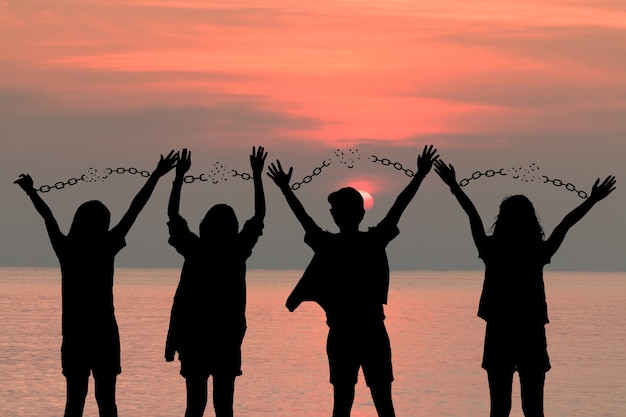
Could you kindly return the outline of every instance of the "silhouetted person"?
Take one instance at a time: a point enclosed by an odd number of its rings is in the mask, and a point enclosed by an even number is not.
[[[203,416],[207,401],[208,376],[213,376],[213,403],[217,417],[233,417],[234,378],[241,374],[241,347],[246,329],[246,285],[245,281],[246,263],[262,231],[266,209],[262,180],[262,172],[267,154],[262,147],[252,149],[250,159],[253,175],[255,212],[239,232],[237,218],[232,208],[225,204],[217,204],[210,209],[200,224],[199,236],[190,231],[186,221],[179,213],[180,198],[184,176],[191,166],[190,152],[183,150],[177,166],[168,208],[170,238],[169,243],[185,258],[179,284],[174,298],[165,352],[165,361],[172,362],[177,351],[181,365],[181,375],[186,379],[187,401],[185,417],[198,417]]]
[[[482,367],[487,371],[491,402],[491,417],[508,417],[510,412],[513,374],[517,370],[520,380],[522,407],[525,417],[543,417],[543,398],[545,374],[551,367],[547,351],[545,326],[548,322],[547,306],[543,278],[543,267],[550,262],[571,227],[575,224],[598,202],[610,194],[615,189],[616,177],[608,176],[604,181],[596,180],[589,198],[569,213],[546,240],[531,201],[523,195],[514,195],[503,200],[491,236],[486,235],[482,221],[474,205],[457,182],[453,166],[438,160],[435,164],[435,170],[450,189],[468,216],[474,242],[485,265],[485,276],[477,315],[486,321],[486,329]]]
[[[117,375],[121,373],[119,332],[114,314],[113,295],[114,257],[126,245],[125,237],[151,195],[159,179],[173,168],[178,156],[171,151],[166,157],[162,156],[155,170],[133,200],[128,210],[117,225],[109,230],[110,212],[101,201],[89,201],[81,205],[77,210],[68,234],[63,235],[51,210],[34,188],[31,176],[23,173],[15,182],[27,193],[39,214],[43,217],[49,238],[60,263],[62,279],[62,345],[61,349],[62,367],[67,386],[65,417],[82,416],[87,392],[89,375],[93,372],[95,384],[95,394],[100,417],[117,416],[115,389]]]
[[[305,242],[314,250],[314,256],[301,279],[287,300],[286,307],[293,312],[303,301],[315,301],[325,310],[329,329],[327,345],[330,373],[330,381],[334,388],[334,400],[333,417],[348,417],[351,411],[359,367],[363,369],[366,382],[370,389],[377,412],[380,417],[395,417],[390,386],[393,380],[390,342],[384,323],[384,313],[383,304],[387,303],[389,279],[389,268],[386,253],[386,245],[400,233],[397,227],[399,219],[437,158],[436,151],[431,144],[417,159],[418,171],[398,197],[386,216],[377,226],[369,228],[368,232],[358,231],[365,212],[363,199],[357,190],[347,187],[330,194],[328,198],[331,214],[339,229],[339,233],[332,233],[322,230],[307,213],[289,185],[293,168],[286,174],[279,161],[269,166],[269,175],[284,194],[289,206],[305,230]]]

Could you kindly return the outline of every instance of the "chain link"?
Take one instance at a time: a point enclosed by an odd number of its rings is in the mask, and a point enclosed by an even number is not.
[[[330,160],[324,160],[321,165],[317,167],[313,170],[311,175],[307,175],[299,182],[295,182],[291,185],[291,189],[295,191],[299,189],[303,184],[307,184],[311,182],[315,176],[319,176],[322,172],[323,168],[330,166],[331,163]]]
[[[93,182],[97,180],[102,181],[108,177],[108,173],[103,176],[97,175],[97,170],[93,168],[89,168],[88,172],[84,174],[77,178],[73,177],[65,181],[59,181],[53,184],[41,186],[35,189],[42,193],[47,193],[54,189],[59,191],[67,186],[73,186],[81,182]]]
[[[581,198],[585,199],[589,197],[585,191],[577,189],[575,185],[570,182],[566,183],[558,178],[552,179],[544,175],[536,178],[533,173],[540,168],[533,162],[528,168],[516,167],[507,169],[503,168],[497,170],[491,169],[484,171],[476,171],[470,176],[459,181],[460,187],[465,187],[471,182],[483,177],[490,178],[497,175],[504,176],[508,175],[515,179],[527,182],[532,182],[540,179],[545,184],[550,183],[556,187],[563,187],[567,190],[576,193]],[[97,169],[92,167],[84,174],[79,177],[73,177],[66,180],[40,186],[36,190],[42,193],[46,193],[52,190],[60,190],[68,186],[73,186],[81,182],[89,183],[108,179],[113,174],[124,174],[139,175],[145,178],[150,177],[150,172],[132,167],[105,168],[102,174],[99,174]],[[247,181],[253,179],[253,175],[233,169],[228,169],[219,162],[215,162],[209,173],[202,173],[196,176],[188,175],[184,177],[184,183],[205,182],[209,181],[213,184],[228,180],[228,172],[234,177],[238,177]],[[345,152],[338,149],[333,153],[339,163],[345,165],[350,169],[354,168],[356,161],[362,159],[357,149],[350,149]],[[405,168],[402,163],[374,155],[368,158],[374,163],[379,163],[383,166],[389,166],[409,177],[413,177],[416,173],[409,168]],[[294,182],[291,186],[292,190],[298,190],[303,184],[307,184],[322,173],[323,169],[331,165],[330,158],[323,161],[321,165],[314,168],[311,174],[304,176],[301,181]]]
[[[405,175],[412,178],[415,174],[413,170],[406,168],[399,162],[393,162],[387,158],[381,158],[375,155],[371,155],[370,160],[374,163],[380,162],[381,165],[386,166],[390,166],[399,171],[403,171]]]
[[[245,172],[240,173],[236,170],[235,169],[231,169],[232,175],[233,177],[237,177],[238,176],[247,181],[248,180],[252,179],[254,177],[250,174]]]
[[[119,167],[115,169],[109,168],[105,168],[105,173],[107,176],[113,173],[119,174],[123,174],[128,173],[134,175],[139,174],[143,177],[147,178],[151,175],[149,171],[143,170],[139,170],[135,168],[127,168]]]
[[[471,180],[476,180],[484,176],[489,178],[493,177],[497,174],[499,175],[506,176],[509,171],[502,168],[496,171],[491,169],[484,172],[479,171],[475,171],[470,177],[462,179],[459,183],[460,186],[463,187],[467,186]]]
[[[563,180],[557,179],[559,178],[551,179],[543,174],[542,179],[544,184],[550,183],[556,187],[560,187],[564,186],[567,190],[572,192],[576,192],[579,197],[583,199],[587,199],[588,195],[585,191],[577,189],[575,185],[569,182],[564,184]]]

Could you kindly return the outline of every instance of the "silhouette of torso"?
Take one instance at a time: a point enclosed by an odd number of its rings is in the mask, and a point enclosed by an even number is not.
[[[235,346],[241,343],[246,327],[245,309],[246,303],[246,286],[245,281],[246,261],[263,230],[263,222],[248,220],[240,232],[232,242],[212,241],[208,239],[201,239],[190,231],[185,220],[180,218],[169,221],[170,237],[169,242],[185,259],[172,310],[168,338],[168,343],[180,353],[192,351],[199,352],[214,349],[216,344]]]
[[[318,228],[305,234],[305,241],[315,252],[314,256],[303,276],[290,297],[298,302],[305,301],[316,301],[325,310],[329,326],[350,326],[384,320],[383,304],[387,303],[389,280],[389,267],[385,249],[389,242],[399,234],[397,227],[386,227],[379,226],[370,228],[367,232],[341,233],[331,233]]]
[[[119,339],[114,313],[113,296],[114,257],[125,245],[125,240],[113,228],[101,238],[87,244],[65,236],[53,241],[53,247],[59,259],[62,275],[62,331],[65,338],[72,338],[96,341],[100,339],[113,337]]]
[[[491,236],[485,240],[483,247],[479,247],[479,257],[483,259],[486,268],[482,292],[479,305],[478,316],[489,322],[496,323],[537,324],[542,325],[548,323],[547,305],[543,277],[543,267],[550,262],[550,256],[547,252],[546,244],[542,241],[534,247],[510,247],[498,242]]]

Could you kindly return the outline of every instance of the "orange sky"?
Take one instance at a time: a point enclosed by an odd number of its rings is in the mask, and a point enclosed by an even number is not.
[[[539,121],[557,128],[564,123],[564,110],[555,95],[573,96],[566,105],[575,113],[602,106],[624,112],[626,87],[623,35],[626,28],[626,6],[619,10],[618,2],[504,1],[467,2],[463,1],[420,2],[410,1],[318,1],[310,4],[288,1],[68,1],[46,5],[26,0],[1,4],[2,60],[9,64],[2,72],[4,88],[34,90],[69,109],[113,110],[154,106],[221,106],[240,99],[257,107],[314,121],[314,126],[287,127],[288,134],[329,144],[353,144],[365,139],[396,144],[416,135],[492,131],[509,128],[525,129]]]

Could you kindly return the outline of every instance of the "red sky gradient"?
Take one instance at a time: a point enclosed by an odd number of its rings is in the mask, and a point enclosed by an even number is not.
[[[626,87],[623,37],[626,26],[626,6],[611,1],[577,2],[547,1],[420,2],[408,1],[319,1],[309,4],[290,1],[69,1],[49,3],[25,0],[0,4],[3,60],[9,64],[2,73],[4,87],[37,91],[51,96],[69,110],[75,107],[93,110],[148,107],[157,103],[169,106],[217,106],[240,99],[262,108],[316,121],[314,126],[289,129],[291,135],[335,146],[364,140],[397,144],[415,135],[496,131],[509,128],[528,129],[534,123],[542,123],[545,129],[558,129],[573,122],[564,113],[606,108],[624,112]],[[586,128],[591,121],[578,120]]]
[[[588,188],[597,176],[626,174],[626,2],[615,0],[447,1],[319,0],[311,3],[288,0],[216,1],[65,0],[61,1],[0,0],[0,114],[6,162],[2,168],[5,186],[26,169],[42,182],[70,176],[87,166],[102,167],[112,163],[150,167],[156,154],[189,146],[197,163],[241,161],[252,145],[263,144],[271,154],[297,166],[293,177],[301,179],[337,148],[361,148],[364,161],[372,152],[414,166],[415,157],[425,144],[434,143],[465,177],[478,169],[536,162],[560,176]],[[310,189],[322,195],[339,186],[358,184],[377,199],[373,212],[388,205],[403,178],[370,163],[370,171],[358,168],[320,175]],[[626,211],[626,195],[618,194],[615,213]],[[608,214],[606,222],[625,224],[618,214]],[[575,203],[575,199],[564,202],[558,213]],[[497,196],[518,191],[497,189]],[[8,209],[19,213],[23,202]]]

